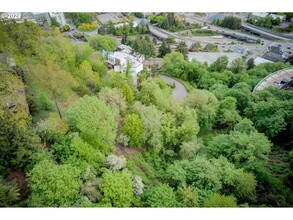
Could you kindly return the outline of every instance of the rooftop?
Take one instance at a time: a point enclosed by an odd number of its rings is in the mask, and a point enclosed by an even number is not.
[[[114,57],[120,60],[123,60],[125,63],[127,60],[131,60],[133,67],[137,67],[137,66],[141,65],[141,62],[138,61],[137,58],[131,55],[124,52],[115,52],[113,53],[109,53],[109,57],[110,56]]]

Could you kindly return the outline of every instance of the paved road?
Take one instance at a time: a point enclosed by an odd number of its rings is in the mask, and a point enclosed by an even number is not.
[[[178,101],[182,100],[186,97],[187,93],[187,91],[184,85],[182,84],[178,81],[174,79],[164,75],[159,75],[159,77],[163,79],[169,84],[173,84],[173,83],[175,84],[175,88],[173,90],[172,94],[174,98]]]

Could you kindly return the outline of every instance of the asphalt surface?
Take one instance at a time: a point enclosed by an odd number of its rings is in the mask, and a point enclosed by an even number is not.
[[[173,90],[172,94],[174,98],[178,101],[182,100],[186,97],[187,93],[187,91],[184,85],[182,84],[178,81],[174,79],[164,75],[159,75],[160,78],[164,79],[167,83],[172,85],[173,83],[175,84],[175,88]]]

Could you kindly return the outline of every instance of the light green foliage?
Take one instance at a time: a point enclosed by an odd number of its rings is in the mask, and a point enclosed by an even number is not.
[[[89,143],[95,148],[102,152],[103,154],[109,151],[112,147],[116,136],[117,124],[115,120],[117,116],[111,109],[110,107],[96,97],[86,96],[78,100],[67,112],[68,120],[73,129],[79,131],[83,139]]]
[[[66,13],[66,17],[67,16],[72,19],[74,24],[76,25],[74,26],[79,26],[80,24],[87,23],[91,23],[92,19],[92,14],[90,13],[80,12],[74,13],[70,12],[72,13]]]
[[[205,158],[198,156],[191,160],[187,160],[177,161],[173,164],[169,166],[166,172],[167,173],[167,177],[169,181],[174,184],[179,185],[185,182],[198,188],[202,190],[208,190],[206,191],[216,192],[222,188],[222,183],[221,183],[219,174],[217,169],[210,161]]]
[[[209,44],[206,44],[203,50],[206,52],[218,52],[219,50],[217,45],[212,43],[207,43]]]
[[[197,117],[196,110],[186,107],[176,106],[173,110],[172,108],[173,113],[168,113],[164,114],[163,119],[163,127],[164,145],[167,147],[171,148],[174,152],[178,153],[180,149],[179,147],[183,142],[187,142],[192,141],[196,139],[196,136],[199,131],[199,126],[197,121]]]
[[[270,150],[271,145],[267,138],[263,134],[253,131],[249,134],[237,131],[232,131],[228,134],[221,134],[217,136],[209,143],[208,147],[209,151],[213,156],[218,157],[222,155],[229,159],[230,162],[234,163],[236,167],[242,167],[248,170],[256,170],[260,168],[266,164]]]
[[[210,197],[205,200],[203,206],[206,207],[228,207],[232,208],[233,207],[237,207],[237,205],[236,198],[232,196],[228,196],[222,195],[218,193],[215,193],[210,196]]]
[[[161,110],[166,110],[170,108],[171,102],[171,90],[162,79],[156,78],[155,79],[151,78],[146,80],[145,80],[141,83],[140,98],[143,104],[149,105],[151,104],[155,105]]]
[[[173,53],[167,54],[164,58],[164,64],[163,69],[166,74],[175,77],[180,78],[187,81],[192,82],[198,83],[201,77],[207,74],[208,74],[206,67],[202,64],[198,62],[189,62],[185,60],[183,55],[181,53],[175,52],[171,52]]]
[[[142,181],[142,178],[139,176],[134,176],[133,179],[133,184],[134,194],[137,196],[141,195],[142,193],[143,195],[143,191],[144,185]]]
[[[231,67],[230,68],[233,73],[235,73],[235,74],[244,72],[246,69],[246,63],[245,59],[240,58],[236,58],[238,59],[233,60],[231,64]]]
[[[285,129],[288,122],[287,115],[292,115],[292,109],[289,108],[292,106],[292,101],[284,101],[278,100],[274,98],[264,98],[268,100],[263,100],[256,102],[251,103],[245,111],[245,115],[253,121],[255,126],[260,132],[264,132],[267,136],[271,138],[277,136],[281,131]]]
[[[139,37],[129,41],[126,43],[129,45],[133,48],[133,50],[139,54],[143,54],[145,57],[146,58],[155,57],[156,55],[156,49],[153,42],[152,42],[148,36],[143,37]]]
[[[20,198],[19,189],[13,184],[11,184],[7,182],[0,176],[0,207],[10,207],[14,206],[14,205]]]
[[[43,35],[43,32],[39,25],[33,22],[25,20],[25,21],[21,23],[17,23],[12,19],[4,21],[1,18],[0,25],[0,31],[1,35],[0,46],[0,50],[7,52],[10,54],[19,54],[30,57],[31,55],[35,54],[38,48],[38,41],[39,37]]]
[[[246,200],[253,199],[255,195],[256,184],[257,184],[256,180],[253,174],[251,173],[244,172],[243,169],[238,169],[224,157],[222,156],[221,156],[217,159],[212,159],[211,161],[217,170],[218,175],[219,174],[223,187],[222,192],[228,193],[228,194],[232,193],[239,199]]]
[[[152,105],[148,106],[146,106],[138,102],[135,102],[133,106],[133,110],[138,114],[139,114],[143,124],[143,143],[144,143],[150,146],[156,150],[157,152],[160,151],[163,145],[162,124],[162,116],[163,118],[162,112],[158,110],[156,106]]]
[[[48,118],[37,123],[37,132],[43,140],[50,141],[56,141],[63,136],[69,131],[69,128],[66,122],[61,119],[57,113],[50,113]]]
[[[97,36],[91,38],[90,43],[91,46],[96,50],[100,51],[104,50],[108,52],[114,51],[116,48],[117,47],[115,38],[114,38],[110,36],[97,35]]]
[[[130,138],[126,135],[122,133],[116,138],[116,142],[119,144],[122,144],[123,146],[128,147],[129,139]]]
[[[104,157],[99,150],[89,144],[79,137],[77,136],[72,139],[70,147],[73,153],[73,155],[82,160],[84,160],[89,164],[96,169],[99,169],[102,165],[104,161]]]
[[[150,188],[146,189],[144,194],[146,198],[146,204],[148,207],[159,208],[174,207],[178,207],[181,205],[180,204],[177,200],[176,195],[172,188],[166,184],[164,184],[160,183]]]
[[[253,127],[253,122],[250,120],[246,118],[243,119],[236,124],[234,128],[234,131],[236,131],[249,134],[253,132],[257,132],[256,131],[255,127]]]
[[[214,124],[219,106],[218,101],[214,94],[208,91],[204,90],[194,90],[190,93],[189,93],[185,100],[185,104],[191,108],[195,108],[197,111],[198,117],[198,121],[201,129],[208,128],[209,128]]]
[[[75,44],[73,47],[75,53],[76,59],[76,65],[79,65],[85,60],[89,61],[90,60],[92,55],[94,51],[92,47],[88,44],[90,43],[84,43],[82,44]]]
[[[30,187],[31,191],[31,195],[28,201],[28,205],[31,207],[65,207],[72,206],[80,196],[79,191],[81,184],[79,177],[79,171],[75,168],[69,165],[57,165],[52,162],[46,160],[36,165],[28,174]]]
[[[70,73],[66,71],[61,69],[59,65],[54,62],[50,60],[46,62],[46,65],[30,65],[30,73],[29,78],[31,85],[36,87],[47,94],[52,98],[53,98],[60,117],[61,115],[58,105],[58,101],[63,101],[67,99],[69,95],[68,91],[69,91],[70,87],[74,86],[75,82]]]
[[[63,27],[63,28],[65,31],[69,31],[70,29],[70,25],[69,24],[65,24]]]
[[[137,114],[128,114],[124,119],[122,130],[124,134],[126,134],[129,138],[129,146],[132,147],[140,147],[142,143],[143,125],[141,120]]]
[[[180,78],[184,73],[185,68],[184,67],[186,63],[186,62],[183,55],[181,53],[177,52],[173,52],[164,56],[164,70],[166,74],[176,77]]]
[[[99,86],[100,89],[104,87],[116,88],[122,91],[123,95],[125,98],[127,102],[132,102],[134,99],[134,91],[129,85],[128,80],[126,76],[122,74],[120,74],[114,71],[108,71],[101,79]]]
[[[206,190],[210,190],[214,192],[215,192],[222,188],[222,184],[219,178],[216,167],[211,164],[208,160],[202,157],[198,156],[196,156],[193,160],[187,161],[182,161],[182,165],[184,170],[186,170],[186,183],[191,184],[200,189]]]
[[[65,69],[69,70],[73,70],[75,65],[75,55],[74,50],[71,43],[71,40],[62,36],[60,33],[57,33],[51,36],[41,37],[39,41],[37,55],[42,62],[42,63],[46,63],[49,60],[56,62],[60,66]]]
[[[103,204],[107,207],[131,207],[132,203],[134,199],[134,191],[132,187],[132,183],[130,174],[126,171],[121,171],[123,172],[105,172],[103,175],[103,183],[100,187],[103,194],[103,197],[101,203]]]
[[[233,97],[227,97],[220,101],[217,118],[217,124],[220,126],[227,127],[231,128],[234,125],[241,120],[241,116],[237,113],[236,108],[236,104],[237,100]]]
[[[117,156],[112,154],[108,156],[107,155],[105,162],[109,169],[116,171],[120,170],[124,168],[126,164],[126,159],[123,155],[121,156]]]
[[[183,207],[199,207],[198,200],[198,193],[195,187],[193,186],[188,186],[184,183],[178,188],[177,193],[179,200],[180,201],[181,201]]]
[[[118,112],[116,113],[124,113],[127,107],[127,104],[122,92],[118,89],[116,88],[112,88],[106,87],[102,89],[98,94],[99,99],[101,100],[108,105],[114,110]]]
[[[78,73],[77,77],[81,79],[85,85],[89,86],[91,88],[95,88],[99,80],[99,74],[95,72],[92,70],[92,66],[89,61],[84,60],[81,64],[80,64]]]
[[[182,159],[186,159],[191,158],[195,155],[200,148],[199,142],[198,144],[196,141],[190,141],[188,142],[184,142],[180,145],[180,149],[179,154]]]
[[[166,177],[171,185],[174,186],[172,185],[176,186],[186,182],[186,178],[187,172],[185,168],[184,166],[183,168],[183,162],[181,161],[175,161],[174,163],[167,168],[166,173]]]
[[[210,69],[213,73],[215,71],[218,72],[222,72],[227,69],[228,63],[228,57],[226,56],[222,56],[218,58],[217,57],[216,61],[215,61],[210,65]]]

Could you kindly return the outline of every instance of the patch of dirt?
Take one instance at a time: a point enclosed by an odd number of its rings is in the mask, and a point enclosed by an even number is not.
[[[122,155],[123,155],[127,158],[128,156],[132,156],[142,152],[143,150],[143,148],[133,148],[125,147],[121,144],[116,144],[116,148],[115,155],[119,156]]]
[[[27,198],[29,192],[28,191],[28,182],[25,174],[21,172],[13,170],[11,170],[8,175],[7,180],[8,182],[15,183],[20,189],[20,195],[22,199]]]

